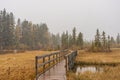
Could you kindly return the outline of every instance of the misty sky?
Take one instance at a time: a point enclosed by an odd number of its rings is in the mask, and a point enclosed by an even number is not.
[[[76,27],[77,29],[77,33],[80,32],[81,32],[84,34],[84,38],[91,40],[94,36],[97,28],[99,28],[101,32],[102,31],[104,30],[107,33],[115,37],[116,37],[117,33],[120,33],[120,0],[0,0],[0,10],[4,10],[2,9],[6,8],[7,12],[13,12],[15,16],[15,19],[20,18],[22,20],[26,19],[33,22],[34,23],[39,23],[44,22],[48,25],[50,32],[57,33],[62,33],[62,32],[67,30],[71,33],[73,27]]]

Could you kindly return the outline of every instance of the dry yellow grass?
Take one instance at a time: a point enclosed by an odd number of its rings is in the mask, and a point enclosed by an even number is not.
[[[112,49],[112,52],[108,53],[104,52],[99,52],[95,53],[82,51],[79,51],[79,53],[76,59],[77,62],[92,63],[99,63],[97,64],[102,63],[120,63],[120,49],[116,48]]]
[[[33,80],[35,77],[35,56],[37,55],[41,55],[50,53],[53,51],[26,51],[25,53],[21,53],[11,54],[13,53],[9,54],[6,54],[0,55],[0,80]]]
[[[80,62],[83,62],[83,66],[85,63],[86,65],[89,64],[93,63],[94,66],[94,64],[98,64],[102,63],[101,64],[105,63],[106,64],[110,63],[114,64],[115,63],[119,65],[113,67],[114,66],[103,66],[104,70],[104,71],[100,73],[100,72],[93,73],[88,71],[89,72],[85,72],[81,74],[80,73],[77,77],[74,72],[68,72],[67,76],[67,80],[120,80],[120,64],[119,64],[120,62],[120,49],[115,48],[117,49],[112,49],[112,52],[108,53],[104,53],[100,52],[96,53],[81,51],[79,51],[79,53],[76,60],[77,60],[78,64],[80,64]]]
[[[67,80],[120,80],[120,66],[113,67],[105,66],[104,68],[104,72],[100,73],[98,72],[94,73],[87,71],[89,72],[85,72],[81,74],[80,73],[77,77],[75,74],[76,73],[70,72],[68,73],[67,76],[68,77]]]

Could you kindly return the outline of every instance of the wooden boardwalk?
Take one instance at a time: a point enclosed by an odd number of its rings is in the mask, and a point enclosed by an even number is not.
[[[66,73],[65,64],[65,60],[63,60],[59,63],[58,63],[53,67],[47,71],[38,78],[38,80],[66,80]]]

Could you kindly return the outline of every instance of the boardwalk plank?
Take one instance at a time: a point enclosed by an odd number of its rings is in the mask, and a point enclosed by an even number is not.
[[[66,80],[66,73],[65,64],[65,60],[61,61],[61,62],[57,64],[49,70],[47,71],[38,78],[38,80]]]

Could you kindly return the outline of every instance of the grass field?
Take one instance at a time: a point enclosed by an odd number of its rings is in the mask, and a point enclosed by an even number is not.
[[[27,51],[23,53],[15,53],[17,54],[12,53],[8,54],[4,54],[0,55],[0,80],[34,80],[35,76],[35,56],[37,55],[41,55],[50,53],[53,51]]]
[[[104,52],[93,53],[91,52],[79,51],[79,55],[78,55],[76,60],[79,65],[79,62],[83,64],[119,64],[120,62],[120,49],[114,48],[116,49],[112,49],[112,52],[108,53]]]
[[[112,52],[108,53],[102,52],[95,53],[82,51],[79,51],[79,53],[76,59],[77,63],[77,65],[82,65],[80,66],[85,65],[87,66],[90,65],[88,66],[92,65],[96,66],[97,65],[102,66],[104,70],[101,74],[100,72],[93,73],[89,71],[87,71],[83,73],[82,73],[77,76],[76,75],[74,72],[68,72],[67,76],[68,78],[68,80],[120,80],[120,49],[119,49],[115,48],[117,49],[112,49]],[[114,66],[115,65],[117,66]]]

